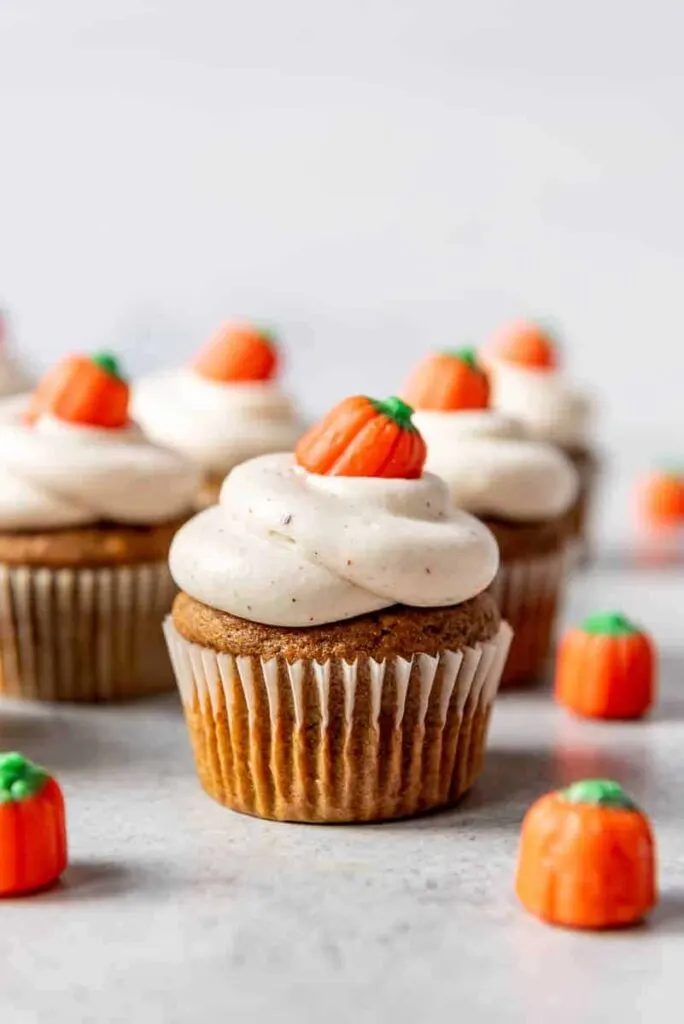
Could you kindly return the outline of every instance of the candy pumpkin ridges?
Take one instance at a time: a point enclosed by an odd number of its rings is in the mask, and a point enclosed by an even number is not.
[[[491,351],[497,357],[507,362],[515,363],[533,369],[546,371],[554,369],[558,366],[557,346],[548,330],[541,324],[525,321],[519,321],[507,326],[496,336],[491,344]]]
[[[239,383],[266,381],[275,377],[279,365],[278,347],[275,337],[270,331],[250,325],[226,325],[218,331],[200,351],[193,364],[195,372],[206,379],[224,383],[234,382]]]
[[[67,866],[67,848],[64,803],[59,785],[45,770],[33,764],[17,752],[0,755],[0,896],[17,895],[43,888],[57,880]]]
[[[383,401],[374,400],[364,396],[354,396],[343,401],[336,406],[301,438],[295,450],[295,459],[298,465],[310,472],[321,475],[415,479],[421,476],[426,458],[426,447],[422,437],[412,422],[412,409],[399,398],[393,397]]]
[[[488,377],[479,363],[474,348],[465,348],[444,352],[430,354],[417,366],[409,378],[403,392],[403,397],[415,409],[421,411],[459,411],[483,409],[489,407],[490,391]]]
[[[654,646],[650,638],[618,611],[592,615],[578,627],[568,630],[561,639],[557,653],[555,679],[555,697],[558,703],[579,716],[611,719],[628,719],[642,717],[653,704],[655,694],[656,658]]]
[[[586,780],[542,797],[533,804],[523,821],[515,886],[518,897],[527,910],[550,923],[581,929],[604,929],[638,923],[656,904],[655,853],[653,836],[648,820],[617,783],[607,780]]]
[[[34,423],[41,415],[50,415],[70,423],[107,429],[118,429],[128,424],[130,389],[122,375],[117,359],[109,353],[103,352],[87,356],[74,355],[66,358],[49,370],[38,385],[31,399],[25,418],[27,422]]]

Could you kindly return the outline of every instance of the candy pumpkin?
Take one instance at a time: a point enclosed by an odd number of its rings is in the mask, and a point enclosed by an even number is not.
[[[617,783],[606,780],[587,780],[575,783],[566,789],[545,795],[532,805],[523,821],[515,886],[518,897],[528,911],[550,923],[581,929],[604,929],[637,923],[645,917],[657,902],[654,840],[649,821]]]
[[[643,520],[650,525],[658,527],[680,526],[684,524],[684,470],[672,470],[664,469],[653,472],[639,484],[639,507]]]
[[[122,376],[117,360],[110,353],[97,353],[91,356],[74,355],[66,358],[51,369],[40,382],[31,399],[25,418],[30,424],[43,415],[50,415],[70,423],[106,429],[118,429],[127,425],[130,393],[129,385]]]
[[[206,379],[222,383],[241,382],[257,382],[271,379],[276,375],[278,368],[278,349],[274,336],[268,331],[249,325],[234,325],[230,324],[220,329],[200,351],[193,364],[195,372]]]
[[[504,361],[517,364],[534,370],[547,371],[555,369],[558,365],[557,346],[549,332],[539,324],[526,321],[518,321],[507,326],[495,337],[487,348],[491,355]]]
[[[580,627],[568,630],[561,640],[557,654],[555,681],[555,697],[558,702],[576,714],[586,717],[613,719],[628,719],[642,717],[653,704],[655,691],[656,655],[651,638],[620,613],[609,612],[594,615],[585,620]]]
[[[398,478],[413,479],[421,476],[426,458],[426,444],[412,422],[412,409],[396,396],[380,402],[362,395],[346,399],[333,408],[320,422],[308,430],[300,440],[295,450],[295,458],[298,465],[314,474],[337,476]]]
[[[406,384],[403,393],[405,399],[415,410],[442,411],[474,410],[487,408],[489,404],[490,388],[487,375],[477,360],[475,349],[463,349],[429,354],[415,369]]]
[[[57,880],[68,865],[64,802],[60,787],[46,771],[30,762],[19,753],[0,754],[0,896],[11,896],[44,888]]]

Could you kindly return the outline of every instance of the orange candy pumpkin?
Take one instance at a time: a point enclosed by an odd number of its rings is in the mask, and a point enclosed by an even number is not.
[[[453,351],[429,354],[415,369],[404,387],[403,397],[414,409],[424,411],[450,411],[483,409],[489,407],[490,389],[488,377],[478,362],[474,349],[462,349]]]
[[[336,476],[397,478],[412,479],[421,477],[426,458],[426,444],[412,422],[412,409],[399,398],[393,397],[381,402],[363,396],[355,396],[344,400],[336,406],[317,424],[308,430],[300,440],[295,450],[296,463],[311,473]]]
[[[59,785],[49,774],[17,753],[0,754],[0,896],[20,895],[47,887],[58,879],[67,866],[67,846],[64,801]]]
[[[620,613],[611,612],[592,615],[579,627],[567,631],[560,642],[557,655],[555,679],[555,697],[557,702],[576,714],[585,717],[609,719],[630,719],[642,717],[654,703],[656,680],[656,656],[653,641]]]
[[[117,360],[109,353],[97,353],[91,356],[74,355],[66,358],[51,369],[41,380],[32,397],[24,419],[31,424],[43,415],[51,415],[68,422],[105,429],[118,429],[127,425],[128,421],[130,391],[128,383],[123,379]]]
[[[273,336],[268,332],[250,325],[230,324],[220,329],[200,351],[193,364],[195,372],[206,379],[222,383],[241,382],[257,382],[272,379],[277,374],[279,361],[277,344]]]
[[[532,805],[523,821],[515,886],[517,896],[528,911],[549,923],[580,929],[606,929],[638,923],[651,911],[657,901],[655,843],[648,819],[617,783],[606,780],[588,780],[575,783],[566,789],[545,795]]]
[[[684,471],[676,470],[660,470],[652,473],[639,484],[639,508],[642,518],[648,525],[656,527],[684,526]]]
[[[504,328],[492,341],[487,350],[495,357],[507,362],[514,363],[535,370],[547,371],[555,369],[558,365],[558,357],[557,346],[548,331],[540,325],[533,322],[517,321]]]

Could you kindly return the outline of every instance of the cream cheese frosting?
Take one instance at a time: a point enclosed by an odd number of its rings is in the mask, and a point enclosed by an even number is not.
[[[134,387],[132,401],[133,414],[153,440],[182,452],[195,462],[208,474],[223,476],[239,463],[261,454],[290,451],[304,430],[291,401],[274,381],[226,383],[205,379],[191,369],[184,368],[142,379]]]
[[[0,530],[36,530],[64,528],[106,521],[121,524],[154,524],[172,520],[184,514],[191,506],[199,480],[199,471],[180,454],[151,443],[134,423],[119,430],[109,430],[77,425],[44,415],[32,427],[16,419],[4,422],[0,431]]]
[[[429,473],[416,480],[340,477],[311,474],[297,466],[291,453],[258,457],[235,468],[224,481],[219,504],[201,513],[181,528],[172,545],[169,564],[176,583],[193,598],[213,608],[268,625],[298,627],[336,622],[399,604],[417,607],[452,606],[478,595],[494,580],[498,567],[498,548],[492,533],[471,515],[453,508],[445,482]]]
[[[554,446],[525,438],[524,427],[516,420],[495,411],[416,412],[413,420],[429,447],[426,468],[446,480],[454,504],[478,515],[524,522],[531,522],[553,518],[565,513],[575,500],[579,484],[577,472],[567,457]]]
[[[590,395],[573,385],[561,371],[532,369],[495,358],[486,364],[490,375],[492,407],[502,412],[521,419],[531,436],[569,448],[586,446],[591,432],[594,416],[594,404]]]

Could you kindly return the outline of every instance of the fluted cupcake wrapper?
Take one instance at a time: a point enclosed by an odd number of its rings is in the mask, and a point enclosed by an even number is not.
[[[497,577],[491,588],[503,618],[510,623],[514,633],[508,659],[504,668],[501,683],[502,687],[535,681],[541,678],[547,666],[553,645],[562,589],[568,570],[568,550],[564,547],[557,551],[501,563]]]
[[[90,569],[53,569],[0,565],[0,694],[44,701],[109,701],[147,695],[173,688],[173,677],[160,628],[177,592],[166,562]]]
[[[481,768],[490,713],[510,643],[511,629],[504,622],[493,641],[432,657],[421,653],[409,660],[398,657],[379,662],[365,656],[351,663],[336,658],[322,663],[306,660],[289,663],[280,657],[270,660],[221,654],[185,640],[167,618],[165,632],[185,712],[200,782],[211,796],[232,809],[272,819],[311,822],[371,821],[403,817],[452,804],[472,785]]]

